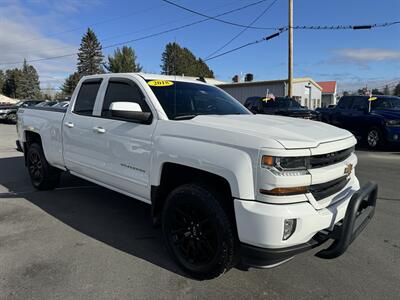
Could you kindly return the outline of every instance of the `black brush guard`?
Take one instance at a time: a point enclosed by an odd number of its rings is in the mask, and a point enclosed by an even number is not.
[[[251,267],[262,267],[278,265],[296,255],[316,247],[320,246],[329,240],[333,240],[332,244],[327,248],[316,253],[315,256],[326,259],[333,259],[343,254],[349,246],[364,229],[374,215],[377,197],[378,188],[376,183],[369,182],[352,196],[347,207],[346,213],[342,221],[335,225],[332,231],[324,230],[316,234],[311,240],[306,243],[285,248],[271,249],[262,248],[242,243],[240,244],[242,266]]]

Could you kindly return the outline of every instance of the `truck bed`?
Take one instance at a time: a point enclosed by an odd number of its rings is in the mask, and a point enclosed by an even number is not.
[[[64,117],[66,112],[66,108],[38,107],[31,107],[27,108],[22,108],[17,111],[17,129],[20,135],[22,134],[27,130],[31,132],[36,132],[40,134],[42,140],[43,148],[46,158],[50,164],[64,169],[64,162],[62,152],[62,126]],[[22,140],[26,140],[24,136]]]

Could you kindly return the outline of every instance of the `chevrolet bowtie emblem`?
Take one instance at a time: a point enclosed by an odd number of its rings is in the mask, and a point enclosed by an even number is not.
[[[351,173],[353,169],[353,165],[352,164],[348,164],[345,168],[344,170],[344,174],[348,175],[348,177]]]

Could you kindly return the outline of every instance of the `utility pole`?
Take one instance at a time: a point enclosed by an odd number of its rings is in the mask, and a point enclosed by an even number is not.
[[[289,14],[288,18],[289,24],[288,23],[289,31],[289,35],[288,33],[289,38],[288,43],[289,48],[288,59],[288,97],[292,97],[293,95],[293,0],[289,0]]]

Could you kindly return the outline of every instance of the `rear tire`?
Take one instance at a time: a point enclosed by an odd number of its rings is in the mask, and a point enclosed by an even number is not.
[[[369,148],[375,150],[375,149],[379,149],[383,147],[385,141],[382,133],[377,127],[373,127],[369,129],[366,134],[366,143]]]
[[[207,187],[199,184],[186,184],[177,188],[171,192],[166,201],[162,216],[162,227],[167,248],[169,252],[175,261],[188,275],[199,280],[216,278],[226,272],[235,265],[237,253],[237,239],[235,233],[235,227],[227,210],[223,208],[222,203],[223,199],[215,193],[211,192]]]
[[[32,184],[36,189],[41,190],[51,190],[58,186],[60,178],[61,171],[58,169],[51,166],[47,161],[43,152],[41,145],[34,143],[29,146],[26,156],[26,162],[28,170],[31,180]]]

